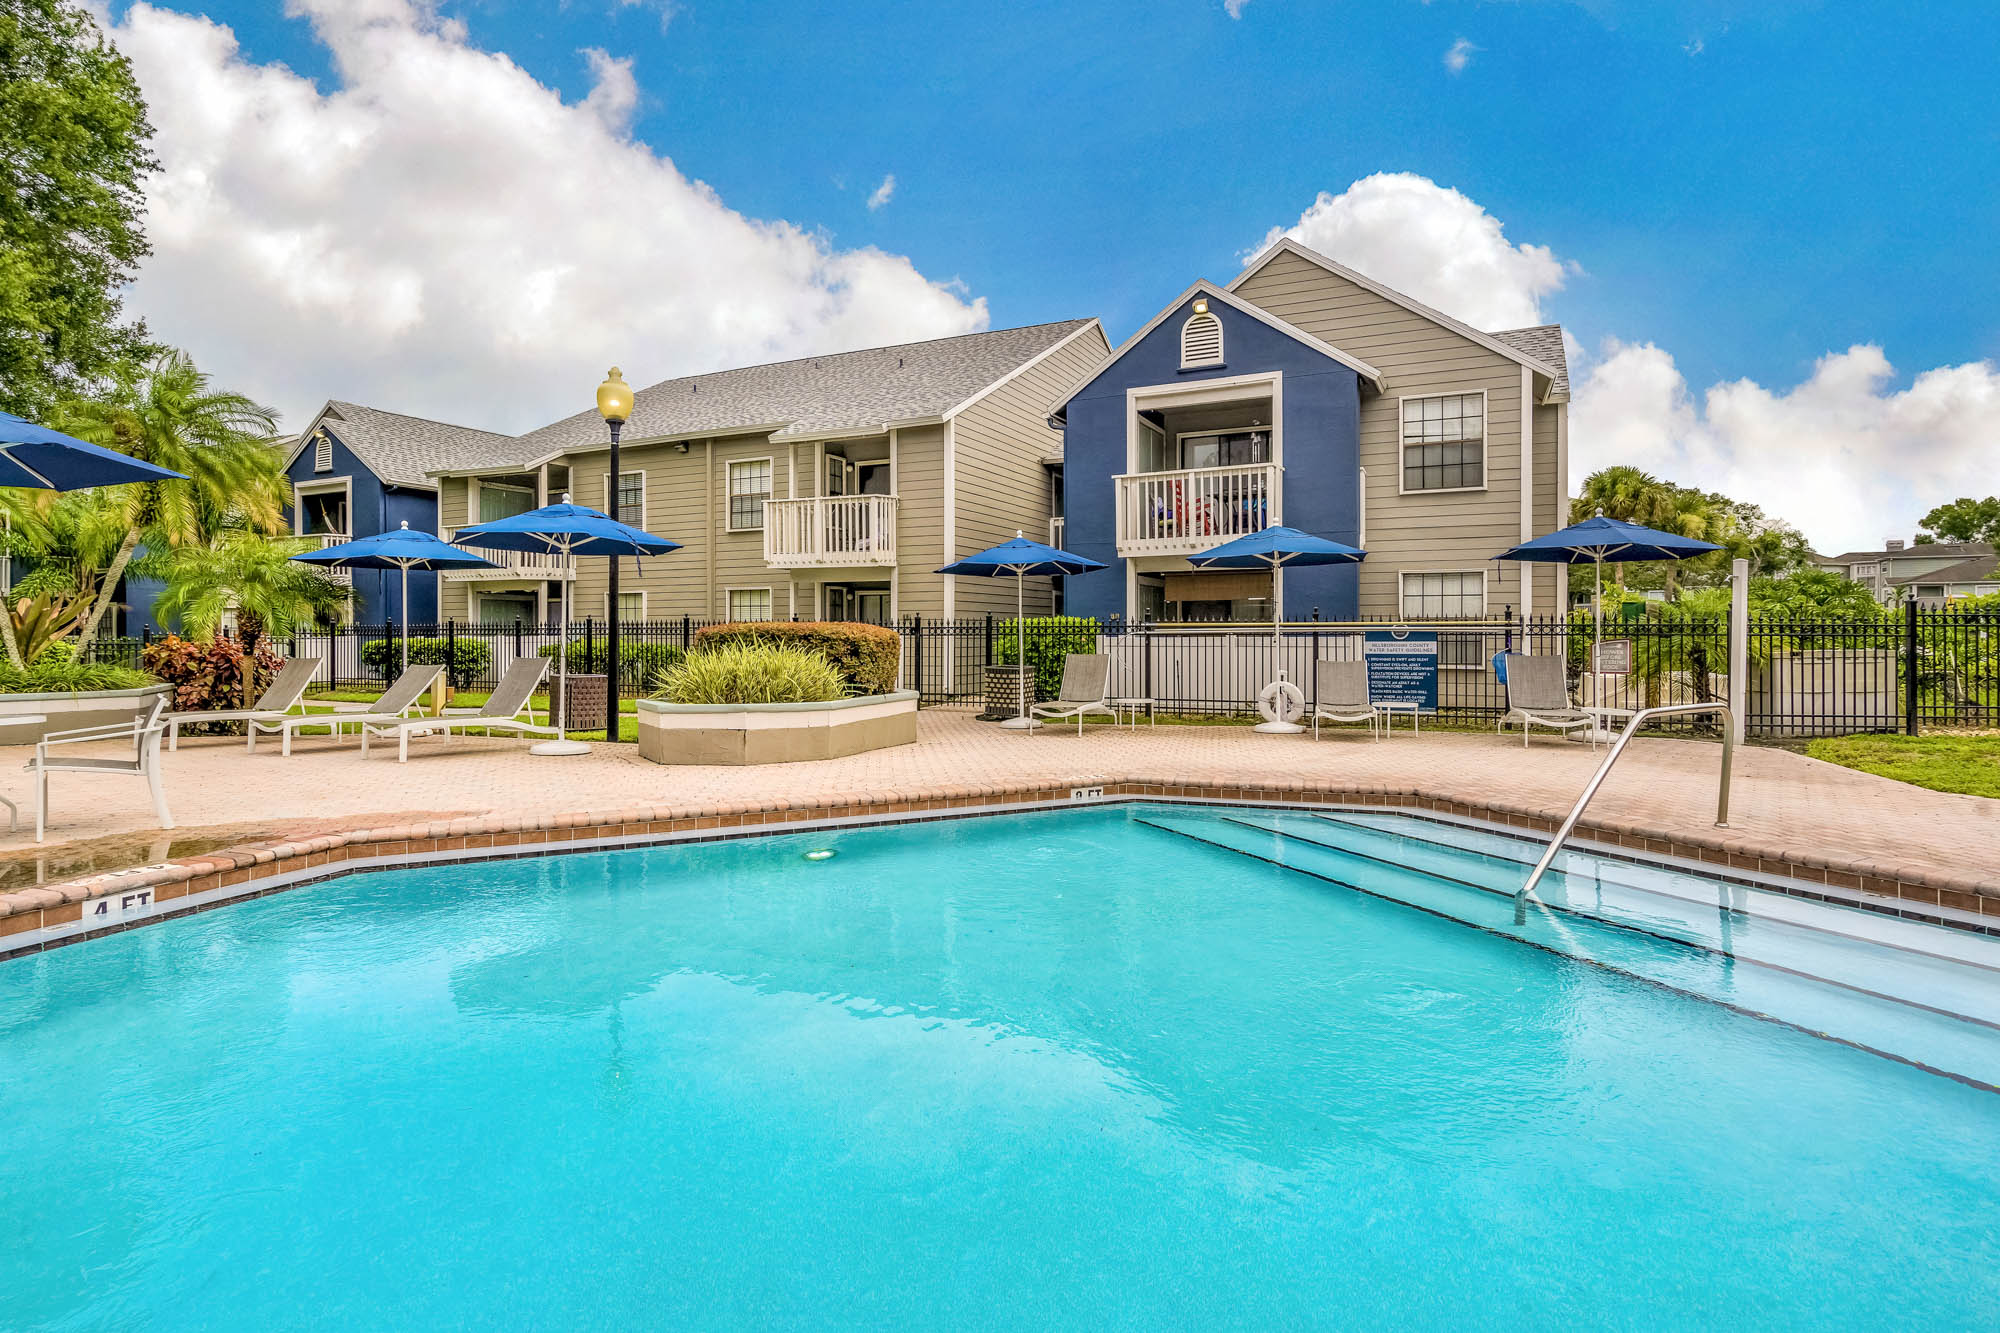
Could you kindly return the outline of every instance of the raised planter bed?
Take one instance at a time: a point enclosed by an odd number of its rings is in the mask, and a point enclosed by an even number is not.
[[[154,697],[167,694],[171,687],[163,682],[137,688],[105,691],[30,693],[0,693],[0,746],[32,745],[51,732],[131,722],[134,714],[149,708]],[[42,715],[47,721],[33,724],[17,725],[5,723],[9,716]]]
[[[820,703],[736,705],[680,705],[652,699],[639,699],[637,717],[640,754],[655,763],[735,765],[782,763],[831,758],[915,742],[918,692],[901,691]]]

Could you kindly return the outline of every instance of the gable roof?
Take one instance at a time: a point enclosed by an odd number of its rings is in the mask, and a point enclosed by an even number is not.
[[[1899,586],[1914,584],[1948,584],[1958,582],[1980,582],[1993,580],[2000,571],[2000,556],[1990,553],[1962,560],[1951,565],[1925,573],[1900,576],[1888,580],[1892,585]]]
[[[1989,556],[1995,554],[1995,547],[1985,543],[1963,543],[1927,542],[1910,544],[1900,548],[1845,552],[1838,555],[1814,557],[1821,564],[1831,565],[1864,562],[1881,562],[1901,558],[1933,559],[1959,557]]]
[[[339,400],[329,400],[306,431],[301,433],[286,455],[287,468],[299,455],[322,424],[382,481],[401,486],[435,489],[427,473],[449,466],[469,452],[496,447],[511,436],[371,408]]]
[[[1559,380],[1567,391],[1566,369],[1545,360],[1502,336],[1478,330],[1301,244],[1290,237],[1282,237],[1251,260],[1249,264],[1228,286],[1233,291],[1282,254],[1293,254],[1383,298],[1453,331],[1486,348],[1543,374],[1554,384]],[[1511,332],[1525,334],[1535,330],[1516,330]]]
[[[1197,295],[1205,295],[1298,341],[1354,371],[1380,391],[1383,377],[1374,366],[1331,345],[1275,315],[1204,279],[1198,280],[1160,310],[1153,318],[1065,389],[1047,410],[1051,419],[1062,419],[1072,398]]]
[[[827,438],[843,434],[878,433],[895,424],[944,420],[1044,355],[1097,327],[1091,317],[792,360],[670,379],[639,390],[623,434],[627,443],[749,432],[769,432],[776,441]],[[461,453],[448,466],[453,471],[478,470],[498,465],[532,465],[566,452],[608,447],[604,424],[595,411],[588,409],[496,445],[488,454]]]
[[[1569,384],[1562,327],[1558,324],[1546,324],[1510,330],[1493,331],[1491,336],[1516,348],[1528,356],[1552,368],[1554,372],[1550,393],[1551,398],[1568,398]]]

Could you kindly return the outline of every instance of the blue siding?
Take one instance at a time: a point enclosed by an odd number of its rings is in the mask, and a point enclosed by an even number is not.
[[[1294,338],[1215,299],[1209,307],[1223,321],[1226,365],[1180,371],[1180,328],[1190,311],[1185,303],[1087,385],[1068,403],[1064,439],[1065,547],[1106,563],[1106,570],[1065,579],[1066,613],[1108,619],[1125,611],[1126,573],[1115,547],[1115,476],[1127,470],[1126,390],[1277,371],[1283,373],[1283,522],[1352,545],[1358,541],[1359,385],[1358,373]],[[1286,571],[1285,614],[1290,618],[1352,619],[1358,612],[1358,576],[1352,565]]]

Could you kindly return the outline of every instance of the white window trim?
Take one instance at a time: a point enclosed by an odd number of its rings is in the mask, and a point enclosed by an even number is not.
[[[1195,313],[1191,308],[1188,317],[1183,321],[1180,331],[1180,369],[1185,370],[1202,369],[1225,365],[1226,343],[1224,326],[1218,315],[1212,309]],[[1215,326],[1216,355],[1192,361],[1188,354],[1188,332],[1197,321],[1207,321]]]
[[[722,498],[725,522],[727,532],[762,532],[767,524],[760,522],[755,527],[735,525],[733,514],[731,476],[737,466],[761,462],[767,466],[767,489],[765,493],[766,503],[775,498],[775,464],[772,455],[759,458],[753,457],[726,460],[724,471],[724,494]],[[825,467],[822,455],[816,489],[824,489]]]
[[[723,607],[725,616],[733,623],[776,623],[776,605],[773,585],[737,585],[723,588]],[[762,622],[737,622],[732,607],[732,596],[738,592],[760,592],[765,594],[770,604],[770,613]],[[820,585],[823,592],[824,585]]]
[[[1243,425],[1234,427],[1212,428],[1177,432],[1173,439],[1176,461],[1185,459],[1185,439],[1255,432],[1261,432],[1274,439],[1276,434],[1270,425]],[[1183,466],[1172,470],[1222,470],[1250,466],[1262,466],[1262,464],[1218,464],[1215,469],[1194,469]]]
[[[628,589],[620,588],[620,598],[635,596],[639,597],[639,612],[636,619],[642,621],[647,618],[647,593],[642,589]],[[609,592],[607,588],[602,595],[602,603],[605,615],[608,619],[610,608],[610,597]]]
[[[1397,614],[1400,619],[1405,617],[1405,581],[1412,576],[1453,574],[1458,575],[1477,575],[1480,581],[1481,601],[1479,616],[1484,617],[1490,613],[1492,586],[1492,571],[1485,568],[1445,567],[1441,568],[1422,567],[1399,569],[1397,575]]]
[[[354,510],[351,477],[324,478],[311,481],[294,483],[293,511],[294,535],[306,535],[301,525],[303,514],[303,498],[311,494],[342,493],[348,520],[347,535],[353,537],[356,517]]]
[[[1396,417],[1398,494],[1423,496],[1485,492],[1490,489],[1491,471],[1490,395],[1488,390],[1481,388],[1478,392],[1482,400],[1482,422],[1481,457],[1482,485],[1474,487],[1428,488],[1409,489],[1405,485],[1404,452],[1408,445],[1404,438],[1404,403],[1411,401],[1424,401],[1436,398],[1470,396],[1471,390],[1444,391],[1398,396]]]
[[[620,476],[638,476],[640,484],[639,509],[641,522],[633,525],[644,529],[644,519],[647,503],[647,477],[645,468],[621,469]],[[603,489],[604,507],[603,512],[617,521],[624,521],[618,517],[611,475],[608,471],[603,475]]]

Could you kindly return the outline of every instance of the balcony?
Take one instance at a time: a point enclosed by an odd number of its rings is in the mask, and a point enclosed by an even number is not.
[[[466,549],[492,562],[492,568],[449,569],[437,571],[442,581],[517,581],[566,580],[574,577],[573,572],[564,568],[562,557],[548,553],[493,550],[467,543]],[[454,530],[444,533],[447,542],[456,539]]]
[[[282,540],[314,543],[306,549],[323,549],[352,541],[352,535],[344,532],[293,533]],[[353,578],[353,570],[347,567],[319,565],[315,566],[335,581],[351,585]]]
[[[1121,557],[1196,554],[1279,521],[1282,469],[1274,464],[1247,465],[1122,475],[1117,477],[1117,552]]]
[[[897,498],[889,495],[858,495],[765,501],[765,563],[779,569],[871,566],[893,566],[896,562]]]

